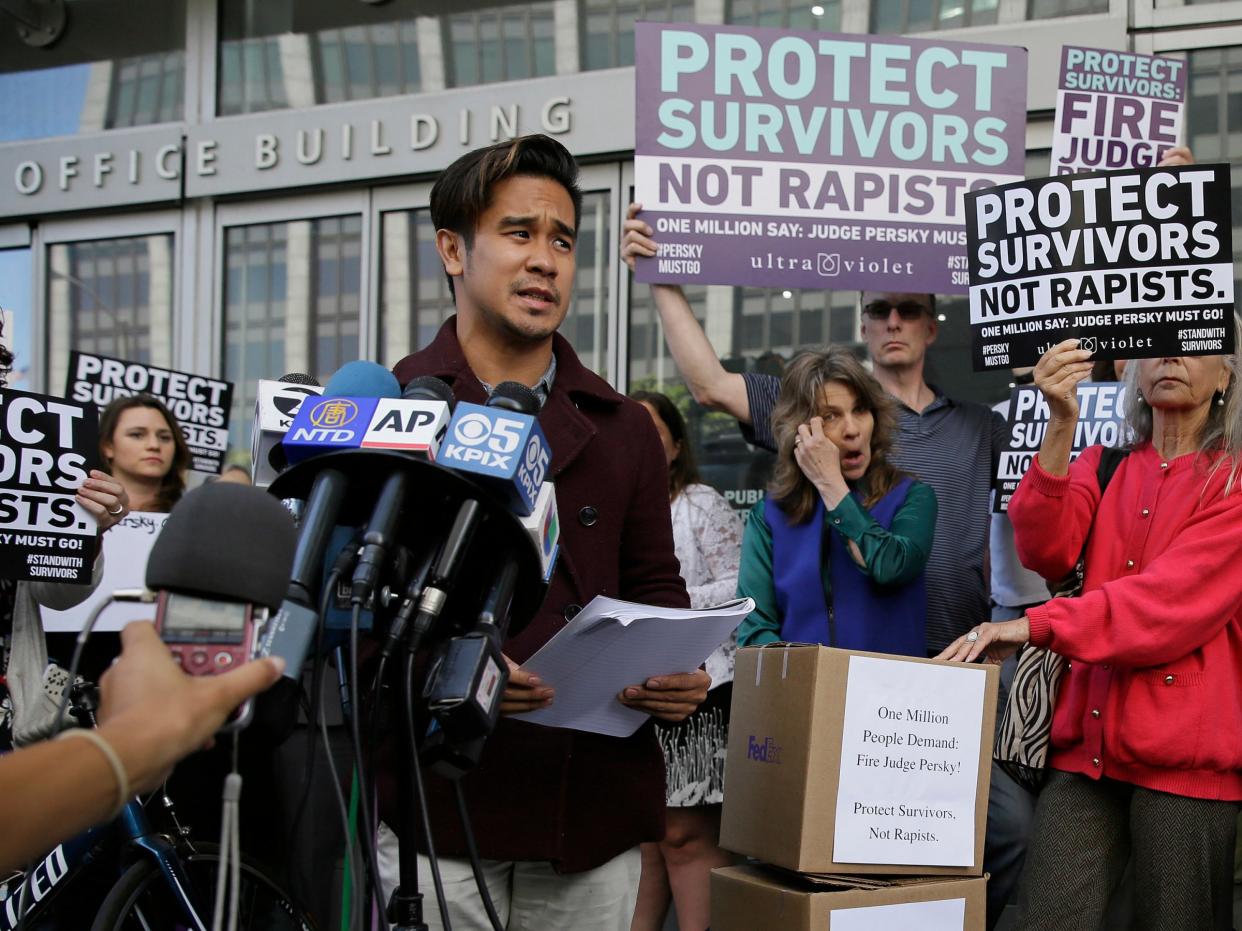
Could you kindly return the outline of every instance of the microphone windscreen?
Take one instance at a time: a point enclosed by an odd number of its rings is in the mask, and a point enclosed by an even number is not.
[[[495,386],[487,402],[486,406],[534,416],[539,414],[541,407],[539,399],[532,389],[520,383],[512,381],[505,381]]]
[[[394,374],[377,363],[359,359],[345,364],[332,375],[324,389],[322,396],[326,398],[339,397],[368,398],[401,398],[401,388]]]
[[[455,397],[449,385],[440,379],[433,376],[418,376],[409,382],[404,388],[402,394],[402,399],[415,400],[442,401],[448,405],[451,412],[455,405]]]
[[[304,373],[289,373],[282,376],[277,380],[282,383],[320,387],[320,383],[313,377]]]
[[[171,512],[149,557],[145,580],[147,588],[213,599],[249,602],[277,610],[288,588],[297,536],[291,516],[276,498],[259,488],[226,482],[215,482],[198,487],[184,495]]]

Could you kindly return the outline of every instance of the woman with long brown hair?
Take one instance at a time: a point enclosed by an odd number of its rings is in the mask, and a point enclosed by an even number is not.
[[[176,419],[160,400],[151,395],[140,394],[114,399],[102,412],[99,425],[100,453],[110,473],[127,490],[132,511],[168,512],[184,493],[186,486],[186,473],[190,464],[190,453]]]
[[[767,497],[752,509],[744,539],[738,594],[755,598],[756,608],[737,631],[740,646],[782,641],[815,642],[842,648],[921,656],[926,655],[926,598],[924,570],[931,548],[937,508],[933,489],[898,470],[888,459],[896,429],[893,403],[876,380],[847,349],[834,347],[797,356],[787,368],[772,421],[779,457]]]

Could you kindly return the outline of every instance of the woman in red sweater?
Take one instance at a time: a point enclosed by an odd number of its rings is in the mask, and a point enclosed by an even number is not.
[[[1232,928],[1232,873],[1236,816],[1242,792],[1242,414],[1234,356],[1143,359],[1128,366],[1126,414],[1135,442],[1101,497],[1097,473],[1102,447],[1089,448],[1071,465],[1070,453],[1079,412],[1075,387],[1091,373],[1090,355],[1071,339],[1052,348],[1037,365],[1034,376],[1049,405],[1051,418],[1038,456],[1013,497],[1009,510],[1022,563],[1052,580],[1070,572],[1086,545],[1086,571],[1082,597],[1054,599],[1014,621],[981,625],[944,650],[941,659],[1002,659],[1027,641],[1057,651],[1069,661],[1055,701],[1049,779],[1039,801],[1019,899],[1020,929],[1095,929],[1131,854],[1137,878],[1134,911],[1138,928],[1203,930]]]

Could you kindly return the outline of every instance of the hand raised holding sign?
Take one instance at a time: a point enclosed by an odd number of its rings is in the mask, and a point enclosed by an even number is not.
[[[121,483],[101,470],[91,470],[89,476],[80,487],[75,496],[78,503],[94,517],[101,532],[109,529],[124,519],[130,510],[128,495]]]
[[[1079,348],[1079,339],[1069,339],[1055,345],[1041,357],[1034,370],[1034,381],[1046,399],[1050,410],[1050,421],[1039,451],[1040,466],[1051,475],[1067,475],[1079,410],[1077,386],[1089,377],[1092,369],[1091,352]]]

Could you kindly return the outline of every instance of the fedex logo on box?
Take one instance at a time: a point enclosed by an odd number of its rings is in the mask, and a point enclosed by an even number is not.
[[[761,741],[753,735],[749,735],[747,739],[747,758],[763,763],[780,764],[781,760],[781,748],[772,737],[766,737]]]
[[[472,473],[502,482],[513,509],[522,514],[529,514],[533,509],[550,463],[550,449],[541,428],[534,417],[468,403],[458,403],[440,452],[440,461],[460,471]]]
[[[283,441],[289,462],[297,462],[317,453],[340,449],[358,448],[371,421],[379,398],[352,398],[334,397],[318,399],[312,402],[309,398],[302,403]]]

